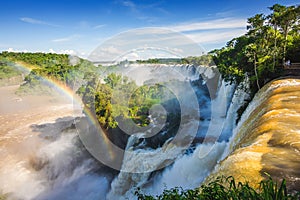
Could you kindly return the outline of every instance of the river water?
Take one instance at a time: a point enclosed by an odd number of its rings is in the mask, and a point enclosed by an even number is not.
[[[217,168],[211,178],[219,175],[223,175],[227,176],[232,175],[239,181],[247,181],[254,186],[262,180],[267,177],[265,173],[269,174],[275,180],[280,181],[284,178],[287,182],[287,187],[291,192],[300,190],[300,126],[300,79],[285,78],[273,81],[262,88],[257,94],[244,113],[240,122],[233,132],[234,134],[227,149],[226,154],[229,155]]]
[[[186,87],[177,87],[177,93],[183,95],[179,97],[181,109],[186,109],[179,131],[184,136],[174,137],[181,142],[176,141],[171,137],[155,150],[139,139],[140,135],[137,134],[130,136],[121,161],[121,167],[119,171],[111,168],[98,161],[82,143],[78,134],[77,122],[84,121],[87,116],[78,111],[74,112],[74,102],[66,97],[48,96],[35,96],[19,97],[13,94],[18,86],[0,87],[1,96],[5,96],[1,101],[1,118],[0,153],[1,157],[0,178],[0,192],[10,199],[117,199],[134,198],[134,190],[139,186],[145,193],[156,194],[161,193],[163,189],[180,186],[185,189],[198,187],[205,179],[229,150],[227,144],[234,144],[230,140],[235,124],[237,110],[247,97],[247,93],[237,87],[227,84],[218,78],[215,86],[204,87],[212,76],[213,72],[202,67],[186,66],[173,66],[170,71],[166,66],[144,66],[143,71],[148,70],[149,76],[144,77],[138,76],[137,82],[170,81],[174,78],[190,86]],[[142,69],[134,66],[123,70],[124,75],[131,75]],[[186,145],[186,138],[196,137],[195,141],[190,147]],[[195,95],[197,106],[193,108],[189,95]],[[172,74],[167,74],[169,70]],[[163,130],[160,134],[164,134]]]

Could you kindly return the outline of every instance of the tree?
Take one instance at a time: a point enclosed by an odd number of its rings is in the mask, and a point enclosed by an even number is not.
[[[258,89],[260,89],[259,78],[257,70],[257,46],[255,44],[251,44],[246,47],[246,55],[249,56],[249,61],[253,63],[254,67],[255,76],[256,80],[256,82]]]
[[[264,84],[270,80],[281,75],[282,68],[287,57],[295,61],[299,60],[300,54],[300,36],[299,32],[300,28],[300,10],[299,6],[291,6],[287,7],[277,4],[276,4],[269,9],[273,12],[270,15],[258,14],[248,19],[248,24],[247,28],[248,32],[244,35],[233,39],[226,44],[226,46],[221,49],[212,51],[213,58],[220,72],[225,80],[237,83],[237,84],[243,80],[244,74],[246,74],[254,81],[251,84],[251,89],[253,94]]]
[[[283,7],[277,6],[275,7],[279,7],[278,12],[276,12],[277,16],[276,19],[277,23],[280,28],[284,38],[283,49],[283,57],[282,62],[284,65],[286,58],[287,47],[288,37],[289,33],[295,25],[299,25],[299,6],[295,7],[296,6]]]
[[[122,82],[122,76],[115,73],[112,73],[108,75],[104,80],[109,86],[113,89]]]
[[[275,68],[276,62],[276,58],[278,53],[277,46],[277,42],[278,38],[277,35],[279,34],[278,31],[279,18],[280,18],[282,12],[283,12],[285,8],[286,7],[279,4],[276,4],[271,7],[268,8],[272,11],[274,11],[269,15],[266,17],[269,19],[269,23],[274,29],[274,43],[273,60],[273,71]]]

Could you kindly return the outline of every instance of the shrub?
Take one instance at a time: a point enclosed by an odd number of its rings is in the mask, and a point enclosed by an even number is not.
[[[255,200],[296,200],[300,198],[300,193],[292,194],[288,194],[286,185],[286,181],[284,180],[279,184],[270,177],[266,180],[261,181],[258,189],[252,188],[248,183],[236,182],[234,178],[232,176],[228,177],[219,177],[215,180],[207,184],[195,189],[191,190],[184,190],[178,187],[168,190],[164,190],[162,194],[155,196],[147,195],[143,194],[139,188],[136,190],[135,194],[139,200],[236,200],[240,199]]]

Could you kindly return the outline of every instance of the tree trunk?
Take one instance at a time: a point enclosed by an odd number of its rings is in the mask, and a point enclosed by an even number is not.
[[[286,24],[286,26],[284,32],[285,39],[284,43],[283,52],[283,65],[285,65],[286,59],[286,50],[287,42],[288,32],[288,28],[289,24]]]
[[[256,57],[254,53],[254,71],[255,69],[256,83],[259,90],[260,88],[258,76],[256,62]]]
[[[277,25],[274,25],[275,33],[274,49],[273,60],[273,67],[272,71],[274,72],[276,63],[277,49]]]

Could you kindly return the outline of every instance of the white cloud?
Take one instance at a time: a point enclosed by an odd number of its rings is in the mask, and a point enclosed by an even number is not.
[[[114,60],[125,53],[127,51],[123,51],[123,50],[118,48],[114,45],[110,45],[108,46],[101,46],[99,47],[90,54],[89,59],[95,61],[101,61],[105,60],[106,61],[110,61]]]
[[[56,53],[53,49],[49,49],[49,53]]]
[[[150,27],[146,28],[134,29],[127,31],[123,32],[105,41],[95,50],[94,50],[89,58],[95,61],[111,61],[116,60],[129,54],[133,52],[137,53],[142,58],[160,54],[162,51],[164,55],[168,53],[168,57],[174,56],[181,57],[185,57],[191,55],[197,55],[201,54],[204,50],[197,44],[189,38],[180,33],[172,31],[169,29]],[[131,55],[127,57],[131,59],[135,54]],[[147,53],[151,51],[151,54]]]
[[[21,20],[21,21],[33,24],[45,24],[46,22],[39,20],[31,18],[25,17],[19,19]]]
[[[79,54],[74,50],[70,50],[66,49],[68,50],[61,50],[57,53],[62,54],[75,55]]]
[[[123,6],[124,6],[128,7],[132,9],[136,9],[136,4],[135,6],[134,2],[127,0],[129,1],[122,1]]]
[[[26,52],[24,53],[29,52],[27,49],[20,50],[12,48],[12,47],[9,48],[5,51],[12,52]]]
[[[62,54],[66,54],[74,56],[78,56],[84,58],[88,57],[86,56],[88,55],[84,52],[79,52],[75,50],[71,49],[67,49],[55,50],[51,48],[48,50],[49,51],[44,53],[51,53]]]
[[[7,49],[8,52],[15,52],[15,50],[14,49],[10,47],[10,48]]]
[[[46,25],[51,26],[58,27],[58,25],[53,24],[40,20],[28,17],[24,17],[20,18],[21,21],[32,24],[42,25]]]
[[[236,30],[217,31],[213,31],[199,32],[195,33],[185,34],[187,36],[197,43],[201,43],[205,44],[212,43],[225,42],[230,40],[236,37],[238,37],[246,33],[246,30],[238,29],[234,29]]]
[[[245,19],[239,19],[226,18],[222,19],[219,19],[207,21],[199,22],[187,23],[171,26],[167,28],[180,32],[197,31],[203,30],[220,29],[229,29],[237,28],[241,29],[242,28],[246,28],[247,23]]]
[[[104,27],[105,26],[107,25],[105,24],[100,24],[93,27],[95,29],[99,29]]]
[[[156,4],[158,3],[148,5],[139,3],[136,3],[130,0],[122,0],[124,1],[118,0],[117,3],[127,8],[133,16],[140,20],[145,21],[148,23],[151,23],[158,20],[158,17],[146,15],[146,13],[152,13],[157,10],[159,10],[161,14],[162,13],[166,14],[167,11],[163,10],[162,8],[158,8],[157,5],[160,3]],[[151,12],[148,11],[152,10],[151,11]]]
[[[48,49],[50,50],[42,51],[35,51],[24,49],[23,50],[17,49],[11,47],[7,49],[4,51],[13,52],[34,52],[32,53],[37,52],[48,53],[63,54],[67,54],[73,56],[78,56],[82,58],[86,58],[88,56],[87,53],[83,52],[81,52],[71,49],[65,49],[55,50],[52,48]]]
[[[52,42],[67,42],[72,40],[77,39],[81,36],[76,34],[74,35],[72,35],[62,38],[53,39]]]

